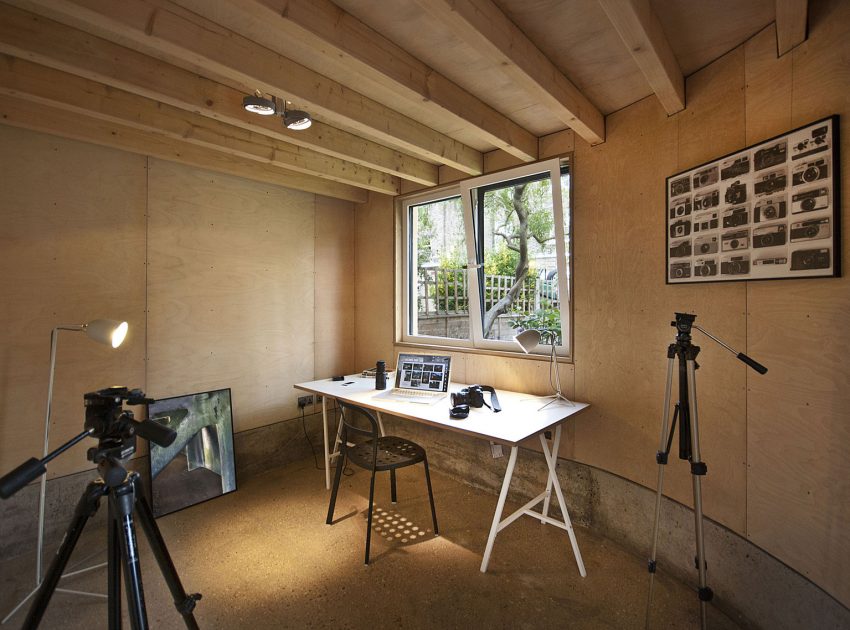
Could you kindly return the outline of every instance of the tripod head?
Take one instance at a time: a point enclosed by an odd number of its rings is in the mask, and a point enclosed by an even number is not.
[[[176,432],[151,420],[136,421],[132,411],[123,409],[123,402],[133,405],[153,403],[140,389],[129,389],[125,387],[111,387],[84,394],[85,414],[85,430],[41,459],[31,458],[0,479],[0,498],[9,498],[28,483],[46,472],[45,464],[87,437],[98,437],[98,445],[87,450],[87,458],[98,466],[99,472],[108,486],[120,484],[127,474],[121,462],[136,452],[136,435],[163,447],[171,445],[176,438]]]
[[[687,349],[691,344],[691,329],[695,328],[736,356],[737,358],[760,374],[765,374],[768,370],[764,366],[745,354],[735,350],[718,338],[698,325],[694,323],[696,315],[683,313],[675,313],[676,320],[670,323],[677,329],[676,346]]]

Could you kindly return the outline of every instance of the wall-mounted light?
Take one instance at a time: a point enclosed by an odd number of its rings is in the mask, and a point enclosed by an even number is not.
[[[248,95],[243,98],[243,106],[246,111],[257,114],[267,116],[276,114],[277,110],[276,101],[274,96],[267,98],[263,96],[261,91],[257,90],[253,95]]]
[[[311,115],[305,111],[293,109],[287,109],[287,103],[285,100],[284,105],[283,120],[284,124],[288,129],[295,130],[303,130],[309,128],[312,123]]]

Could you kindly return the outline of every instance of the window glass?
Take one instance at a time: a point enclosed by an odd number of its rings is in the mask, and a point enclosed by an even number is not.
[[[470,339],[468,319],[468,288],[466,264],[466,243],[462,204],[459,195],[445,199],[409,206],[409,231],[412,275],[411,273],[408,326],[408,334],[458,339]]]

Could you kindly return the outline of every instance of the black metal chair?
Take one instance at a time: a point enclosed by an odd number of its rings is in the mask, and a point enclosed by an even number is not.
[[[424,466],[435,535],[439,534],[428,464],[425,450],[419,445],[403,438],[392,436],[380,436],[377,420],[371,411],[339,400],[341,414],[340,442],[334,482],[326,522],[332,524],[335,506],[341,475],[347,461],[371,472],[368,519],[366,537],[365,564],[369,564],[374,495],[375,475],[377,471],[390,471],[392,503],[396,503],[397,497],[395,470],[422,462]],[[368,420],[369,428],[354,424],[354,413],[359,413]],[[364,441],[353,445],[348,444],[353,434],[368,438]]]

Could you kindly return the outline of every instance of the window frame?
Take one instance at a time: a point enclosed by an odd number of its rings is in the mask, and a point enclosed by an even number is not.
[[[559,358],[573,360],[573,337],[572,250],[573,236],[572,203],[574,184],[572,155],[562,155],[557,157],[464,180],[452,185],[439,187],[397,198],[401,258],[397,267],[397,289],[401,305],[397,318],[396,341],[403,344],[492,353],[523,354],[521,348],[510,341],[485,339],[483,333],[483,309],[480,276],[484,264],[479,262],[479,238],[480,220],[473,197],[478,191],[503,183],[526,179],[548,172],[552,187],[553,218],[555,226],[555,254],[558,273],[558,287],[560,298],[562,342],[555,350]],[[416,273],[412,258],[416,241],[416,222],[411,222],[412,207],[438,201],[459,196],[463,207],[464,232],[466,242],[469,339],[456,339],[415,334],[408,332],[415,316],[411,309],[418,306],[414,294],[416,287],[412,274]],[[563,166],[568,169],[569,179],[568,195],[565,200],[560,184]],[[552,347],[540,345],[532,354],[549,356]],[[569,217],[570,238],[567,243],[564,233],[564,214]]]

